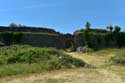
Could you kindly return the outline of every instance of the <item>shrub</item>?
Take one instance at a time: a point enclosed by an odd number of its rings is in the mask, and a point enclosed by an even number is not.
[[[111,56],[111,61],[112,61],[117,64],[120,64],[125,65],[125,55],[116,55],[112,57]]]
[[[52,48],[42,48],[38,47],[24,46],[13,45],[13,46],[4,47],[0,48],[0,64],[9,64],[22,63],[26,63],[30,64],[35,63],[40,63],[49,65],[53,68],[52,69],[56,68],[54,69],[66,68],[77,67],[81,67],[85,65],[85,62],[84,62],[79,59],[74,58],[64,53],[63,51]]]

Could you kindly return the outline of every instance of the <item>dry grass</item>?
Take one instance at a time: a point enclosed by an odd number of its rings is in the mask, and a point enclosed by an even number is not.
[[[122,83],[121,79],[119,79],[121,78],[111,72],[107,71],[108,70],[93,69],[89,69],[85,68],[87,69],[79,68],[81,69],[72,69],[66,70],[56,71],[45,74],[39,74],[33,75],[22,77],[14,77],[10,79],[11,78],[5,78],[0,80],[0,83]]]
[[[86,63],[91,64],[97,67],[99,67],[107,64],[107,63],[109,59],[109,57],[103,56],[98,56],[89,54],[85,54],[74,52],[70,52],[72,53],[67,53],[70,55],[76,58],[79,58],[86,62]]]

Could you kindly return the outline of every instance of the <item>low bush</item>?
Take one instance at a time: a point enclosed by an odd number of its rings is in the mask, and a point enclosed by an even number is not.
[[[75,67],[81,67],[85,65],[85,62],[84,62],[79,59],[74,58],[64,53],[63,52],[63,51],[52,48],[42,48],[38,47],[24,46],[13,45],[13,46],[4,47],[0,48],[0,64],[2,65],[9,64],[22,63],[26,63],[30,64],[35,63],[39,63],[51,65],[52,69],[68,68]]]
[[[116,55],[112,57],[111,56],[111,61],[117,64],[125,65],[125,55],[124,54],[122,55]]]
[[[0,77],[13,75],[24,74],[22,75],[26,74],[26,75],[30,73],[39,73],[47,71],[50,71],[63,68],[69,68],[80,67],[84,67],[86,63],[79,59],[74,58],[64,53],[63,51],[52,48],[45,48],[35,47],[24,45],[21,46],[17,45],[12,45],[14,46],[1,47],[0,50]]]

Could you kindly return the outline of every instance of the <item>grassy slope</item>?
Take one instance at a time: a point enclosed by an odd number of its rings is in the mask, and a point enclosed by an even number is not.
[[[10,76],[15,75],[27,74],[34,73],[40,73],[42,72],[56,70],[66,68],[85,67],[84,66],[85,64],[87,64],[82,61],[82,60],[74,58],[64,53],[63,51],[52,48],[44,48],[28,46],[21,46],[15,45],[11,46],[5,47],[0,48],[0,77]]]
[[[125,67],[117,65],[110,65],[108,61],[109,61],[110,57],[113,56],[118,53],[124,53],[125,51],[125,49],[107,49],[109,50],[104,50],[93,53],[86,54],[74,53],[67,53],[74,57],[79,58],[90,64],[92,64],[96,66],[98,68],[83,68],[71,69],[67,69],[56,71],[46,73],[42,74],[37,74],[21,76],[1,78],[0,83],[125,83]]]

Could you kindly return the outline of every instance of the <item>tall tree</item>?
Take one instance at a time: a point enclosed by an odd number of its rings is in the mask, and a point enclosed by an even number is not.
[[[113,32],[113,26],[111,25],[106,27],[108,28],[107,29],[111,32]]]
[[[116,44],[116,46],[121,47],[121,37],[120,33],[121,35],[120,30],[122,29],[118,26],[115,26],[114,29],[113,34],[115,38]]]
[[[11,27],[18,27],[18,25],[14,23],[12,23],[8,26]]]
[[[121,29],[119,26],[115,26],[114,28],[114,32],[117,33],[119,33]]]
[[[91,24],[88,22],[86,22],[85,28],[88,30],[90,30]]]
[[[91,47],[90,38],[90,34],[91,24],[88,22],[86,22],[85,28],[86,28],[85,32],[84,36],[85,34],[85,44],[89,47]]]

